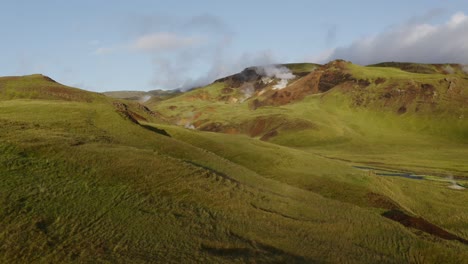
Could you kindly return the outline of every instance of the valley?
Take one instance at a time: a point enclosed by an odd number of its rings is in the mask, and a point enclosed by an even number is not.
[[[0,262],[11,263],[36,262],[180,263],[309,263],[468,263],[468,74],[459,64],[384,63],[364,67],[340,59],[323,65],[306,63],[252,66],[239,73],[216,80],[210,85],[185,91],[113,92],[102,94],[65,86],[43,75],[0,78],[0,226]]]

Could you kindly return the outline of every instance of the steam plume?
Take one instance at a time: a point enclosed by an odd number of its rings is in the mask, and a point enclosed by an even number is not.
[[[444,71],[449,74],[453,74],[455,71],[450,65],[446,65],[444,68]]]
[[[449,175],[447,179],[452,183],[449,187],[449,188],[457,190],[464,190],[465,188],[457,183],[454,179],[455,178],[451,175]]]
[[[141,97],[139,101],[140,103],[144,103],[150,100],[152,97],[151,95],[146,95],[142,97]]]
[[[464,73],[468,74],[468,65],[462,65],[462,69]]]
[[[241,90],[244,94],[244,98],[241,99],[241,102],[243,102],[253,96],[254,92],[254,88],[252,84],[248,84],[248,85],[241,89]]]
[[[288,84],[289,80],[293,79],[296,77],[288,68],[284,66],[274,65],[269,65],[267,66],[260,66],[255,68],[255,70],[260,76],[279,79],[278,83],[272,87],[274,88],[272,89],[281,89],[285,88]]]

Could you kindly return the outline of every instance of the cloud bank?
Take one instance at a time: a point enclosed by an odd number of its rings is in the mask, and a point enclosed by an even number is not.
[[[411,20],[406,23],[383,32],[377,35],[359,39],[355,41],[350,45],[345,47],[339,47],[328,51],[317,58],[322,62],[324,62],[335,59],[343,59],[364,65],[387,61],[413,62],[426,63],[455,63],[468,64],[468,16],[461,12],[452,15],[449,20],[442,24],[434,25],[418,20]]]

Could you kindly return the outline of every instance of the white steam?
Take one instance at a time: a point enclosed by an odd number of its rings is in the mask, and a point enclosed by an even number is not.
[[[184,128],[188,129],[192,129],[192,130],[196,129],[193,123],[195,119],[196,114],[195,113],[190,111],[191,112],[188,112],[184,113],[183,118],[178,121],[177,124],[184,127]]]
[[[244,98],[241,99],[241,103],[253,96],[253,95],[255,91],[255,90],[252,84],[250,84],[246,86],[241,89],[241,90],[244,94]]]
[[[139,101],[140,103],[144,103],[148,101],[152,98],[151,95],[146,95],[142,97],[141,97]]]
[[[187,123],[186,123],[184,127],[187,129],[189,129],[194,130],[195,128],[195,126],[189,122]]]
[[[446,65],[443,69],[446,73],[450,74],[454,74],[455,72],[455,71],[450,65]]]
[[[273,79],[269,77],[262,77],[262,79],[261,79],[264,84],[269,84],[274,81],[273,80]]]
[[[285,88],[288,84],[288,80],[286,79],[281,79],[277,84],[273,86],[273,89],[277,90]]]
[[[455,190],[464,190],[465,188],[457,183],[454,179],[455,178],[451,175],[449,175],[447,179],[449,180],[447,181],[451,182],[451,185],[448,187]]]
[[[279,80],[276,85],[273,86],[273,89],[281,89],[285,88],[288,84],[288,82],[296,77],[288,68],[284,66],[273,65],[269,65],[267,66],[255,67],[255,69],[256,73],[263,77],[262,80],[265,84],[266,82],[270,83],[271,82],[271,78],[279,79]]]
[[[269,66],[263,66],[255,67],[255,71],[260,75],[266,77],[281,79],[285,79],[287,80],[295,78],[295,76],[287,67],[283,66],[271,65],[267,65]]]
[[[464,73],[468,74],[468,65],[462,65],[462,69]]]

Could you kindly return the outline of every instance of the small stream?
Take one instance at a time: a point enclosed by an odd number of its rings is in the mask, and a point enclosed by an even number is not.
[[[384,169],[372,167],[364,166],[352,166],[355,168],[362,170],[374,172],[374,174],[380,176],[401,177],[417,180],[423,180],[425,176],[419,175],[417,175],[411,172],[405,172],[393,170]]]

